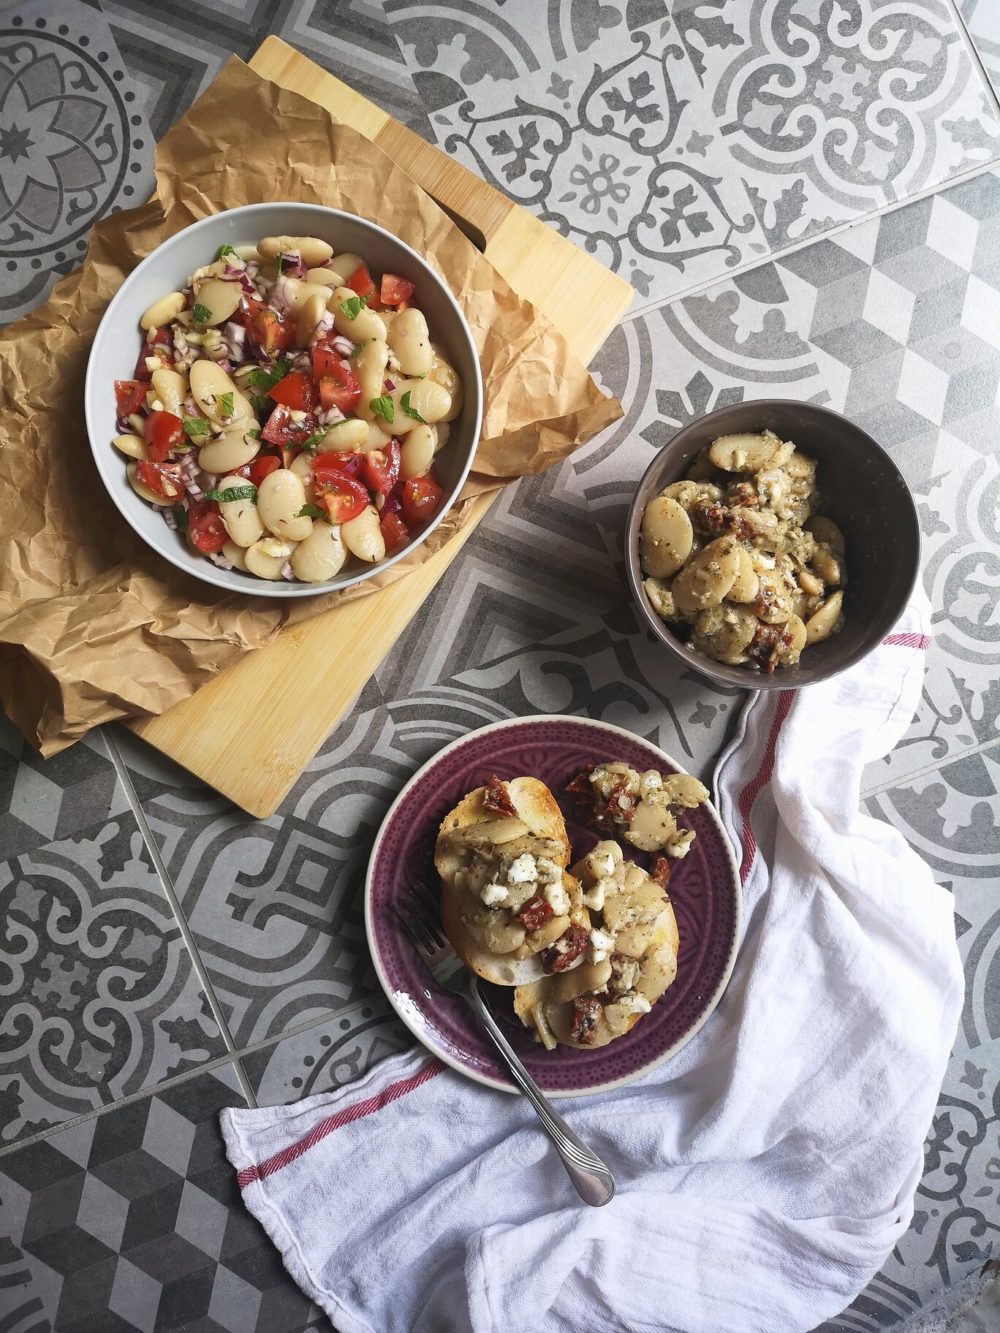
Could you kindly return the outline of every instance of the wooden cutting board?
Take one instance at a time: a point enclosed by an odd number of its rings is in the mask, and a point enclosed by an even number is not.
[[[451,563],[497,493],[478,499],[472,520],[423,566],[389,587],[283,631],[270,646],[248,654],[186,700],[157,717],[128,724],[140,736],[252,814],[267,818],[275,809]],[[281,40],[269,36],[249,62],[256,73],[323,106],[339,121],[355,128],[396,160],[453,218],[515,290],[546,314],[586,365],[630,304],[632,288],[574,245]],[[287,681],[295,679],[296,708],[288,710]]]

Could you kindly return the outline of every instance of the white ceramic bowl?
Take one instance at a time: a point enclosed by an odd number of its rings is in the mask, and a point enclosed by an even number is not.
[[[482,384],[475,344],[458,304],[439,276],[414,250],[384,229],[360,217],[331,208],[301,203],[254,204],[209,216],[169,238],[134,269],[110,303],[96,333],[88,363],[85,386],[85,418],[96,465],[109,494],[128,523],[159,554],[181,570],[226,591],[281,598],[307,597],[357,584],[395,563],[426,538],[453,504],[469,472],[479,436],[482,416]],[[272,582],[235,570],[225,571],[192,550],[167,526],[159,512],[139,498],[128,483],[124,459],[110,442],[117,433],[113,381],[131,378],[141,344],[139,317],[158,296],[183,288],[194,270],[212,261],[221,244],[252,244],[265,235],[316,235],[334,246],[335,252],[360,252],[375,273],[395,272],[416,284],[420,306],[426,315],[433,339],[441,343],[464,385],[463,407],[435,464],[445,495],[436,518],[402,549],[373,566],[351,567],[324,584]]]

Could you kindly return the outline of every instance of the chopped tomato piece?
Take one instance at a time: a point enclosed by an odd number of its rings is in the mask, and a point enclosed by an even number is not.
[[[380,527],[385,544],[386,552],[390,554],[405,544],[409,539],[410,533],[398,513],[383,513],[380,522]]]
[[[344,358],[326,341],[320,340],[311,347],[311,358],[314,377],[318,380],[323,376],[334,374],[334,366],[339,366]]]
[[[328,374],[324,374],[319,381],[320,400],[323,410],[335,407],[345,414],[351,412],[359,400],[361,391],[359,382],[351,369],[340,362],[336,362]]]
[[[275,407],[261,433],[261,437],[264,442],[283,448],[296,444],[300,444],[317,430],[316,417],[308,413],[301,423],[293,421],[290,408],[284,405],[279,405]]]
[[[369,488],[383,495],[388,495],[399,477],[400,461],[400,449],[396,440],[391,438],[385,450],[371,450],[362,455],[361,468],[362,476]]]
[[[212,554],[220,551],[228,539],[228,533],[214,503],[210,501],[191,502],[188,508],[188,522],[187,533],[189,541],[202,554]]]
[[[253,312],[247,323],[247,339],[257,345],[264,351],[270,353],[283,350],[292,342],[294,329],[283,314],[271,307],[265,306]]]
[[[282,466],[282,460],[272,454],[261,454],[248,465],[248,478],[255,486],[259,486],[265,477]]]
[[[152,371],[146,364],[146,358],[156,356],[162,367],[172,367],[174,360],[173,356],[172,335],[168,327],[162,325],[147,332],[136,363],[133,378],[150,383]]]
[[[329,519],[332,524],[341,524],[353,519],[363,512],[370,502],[367,490],[359,481],[344,475],[329,478],[316,487],[319,502],[326,507]]]
[[[251,295],[244,292],[240,300],[240,304],[236,311],[230,316],[230,321],[246,327],[254,315],[264,307],[263,299],[257,294]]]
[[[273,400],[294,410],[308,411],[315,407],[317,399],[316,389],[310,376],[303,371],[291,371],[268,390],[268,396]]]
[[[394,307],[409,301],[415,289],[415,285],[408,280],[398,275],[386,272],[382,277],[380,291],[380,300],[383,305]]]
[[[314,480],[321,485],[327,481],[346,476],[354,478],[360,466],[361,455],[342,451],[327,451],[316,456],[313,469]]]
[[[145,404],[148,383],[138,379],[120,380],[114,382],[117,416],[122,419],[141,410]]]
[[[183,493],[184,488],[178,476],[169,469],[152,462],[142,460],[137,463],[136,470],[137,479],[155,493],[166,499],[179,499]]]
[[[164,411],[154,411],[146,418],[144,426],[144,436],[148,458],[155,463],[163,462],[174,448],[185,440],[182,419],[172,413]]]
[[[404,520],[411,529],[424,525],[432,518],[439,508],[443,494],[441,487],[429,476],[408,479],[404,484],[402,499],[402,509]]]
[[[361,263],[351,276],[347,284],[357,295],[365,297],[371,306],[373,298],[378,296],[378,290],[372,280],[371,275],[366,264]]]

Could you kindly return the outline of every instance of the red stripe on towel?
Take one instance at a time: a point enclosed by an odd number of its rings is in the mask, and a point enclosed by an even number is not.
[[[390,1085],[381,1092],[353,1106],[342,1109],[315,1125],[304,1137],[263,1161],[240,1170],[237,1175],[237,1182],[241,1190],[253,1182],[263,1180],[297,1159],[330,1134],[356,1120],[372,1114],[416,1089],[441,1072],[445,1067],[440,1061],[431,1060],[414,1075]]]
[[[903,646],[923,650],[927,649],[932,641],[930,637],[921,633],[913,632],[904,632],[887,636],[883,641],[883,645],[892,646]]]
[[[742,819],[741,838],[743,845],[743,857],[740,868],[741,885],[746,883],[757,847],[750,823],[750,812],[758,794],[770,779],[772,774],[778,735],[789,710],[794,694],[793,690],[783,690],[780,695],[775,715],[766,744],[761,764],[756,774],[746,783],[739,796],[737,806]]]

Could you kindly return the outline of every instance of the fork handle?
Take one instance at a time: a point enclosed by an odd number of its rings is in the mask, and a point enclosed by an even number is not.
[[[585,1144],[556,1111],[527,1071],[492,1016],[473,981],[469,991],[469,998],[487,1032],[503,1057],[511,1075],[533,1107],[560,1157],[573,1184],[582,1200],[590,1206],[599,1207],[609,1203],[615,1192],[615,1181],[611,1171],[589,1146]]]

